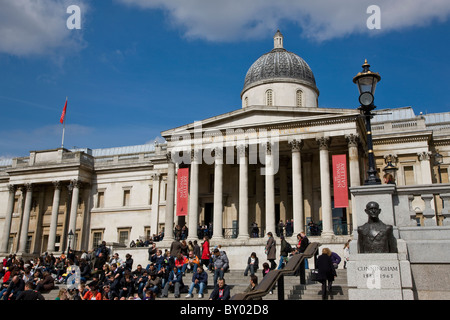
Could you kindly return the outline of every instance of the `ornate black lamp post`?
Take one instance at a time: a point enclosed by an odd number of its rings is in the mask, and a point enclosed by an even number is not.
[[[373,147],[371,125],[372,112],[376,107],[374,104],[374,95],[377,83],[382,79],[380,75],[369,70],[370,66],[365,59],[365,63],[362,65],[363,71],[359,73],[353,78],[353,82],[357,84],[360,95],[359,98],[360,106],[358,109],[363,111],[366,121],[367,141],[369,166],[367,173],[368,173],[367,181],[366,179],[364,185],[376,185],[381,184],[381,181],[377,175],[373,151]]]
[[[434,155],[435,159],[435,165],[437,165],[438,169],[439,183],[442,183],[441,166],[441,165],[443,162],[443,155],[438,152],[438,150],[436,150],[436,154]]]

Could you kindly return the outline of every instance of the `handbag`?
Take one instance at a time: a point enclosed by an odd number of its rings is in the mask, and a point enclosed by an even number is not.
[[[319,278],[319,273],[318,269],[311,269],[310,272],[310,280],[313,281],[317,281],[321,280]]]

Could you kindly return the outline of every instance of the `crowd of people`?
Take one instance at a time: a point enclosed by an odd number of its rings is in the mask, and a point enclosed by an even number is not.
[[[225,251],[219,246],[210,249],[209,238],[205,236],[200,246],[197,241],[174,240],[169,250],[161,251],[154,241],[149,248],[148,265],[144,267],[140,264],[134,267],[132,255],[128,253],[123,259],[118,253],[112,254],[105,241],[92,251],[77,253],[69,249],[67,255],[63,254],[56,256],[46,253],[42,256],[35,259],[25,261],[15,255],[10,255],[4,258],[0,268],[0,278],[2,282],[0,298],[4,300],[43,299],[42,293],[48,292],[55,289],[57,284],[62,284],[57,300],[153,300],[167,297],[171,290],[177,299],[182,292],[187,293],[187,297],[192,297],[193,291],[197,287],[199,299],[203,297],[208,284],[208,272],[213,276],[214,289],[209,299],[229,299],[229,287],[225,283],[224,274],[229,268],[229,262]],[[227,288],[227,294],[223,294],[223,288]]]
[[[127,253],[123,259],[118,253],[112,253],[104,240],[97,248],[90,251],[75,252],[71,250],[58,256],[46,253],[35,259],[25,261],[20,257],[8,255],[0,266],[0,278],[2,282],[0,293],[0,300],[43,299],[42,294],[55,289],[57,284],[63,284],[58,295],[58,300],[154,300],[158,298],[166,298],[172,291],[175,298],[179,298],[181,294],[186,293],[186,298],[193,297],[194,290],[197,289],[198,298],[203,298],[211,279],[213,290],[209,299],[230,299],[229,285],[225,284],[225,274],[230,268],[228,257],[220,245],[211,249],[208,235],[203,237],[203,241],[187,241],[178,237],[172,243],[170,249],[162,250],[157,247],[157,242],[151,242],[148,251],[148,263],[145,267],[139,264],[135,267],[131,254]],[[278,266],[277,264],[276,241],[272,233],[267,232],[268,239],[265,248],[267,261],[262,264],[262,277],[272,270],[284,268],[292,255],[304,252],[309,244],[309,240],[303,231],[297,235],[298,243],[294,246],[288,243],[282,234]],[[244,276],[250,275],[250,284],[248,290],[253,290],[258,282],[259,258],[254,251],[247,259],[247,265],[244,271]],[[329,257],[336,268],[341,258],[334,253]],[[308,261],[305,259],[305,267],[308,268]]]

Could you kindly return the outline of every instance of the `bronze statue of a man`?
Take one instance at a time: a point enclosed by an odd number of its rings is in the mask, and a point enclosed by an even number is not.
[[[372,201],[367,203],[365,211],[368,215],[368,222],[363,225],[358,227],[358,237],[359,253],[397,253],[397,249],[396,240],[393,234],[393,226],[384,224],[379,218],[379,215],[381,211],[377,202]]]

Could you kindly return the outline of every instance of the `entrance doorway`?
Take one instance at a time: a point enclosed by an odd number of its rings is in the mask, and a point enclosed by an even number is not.
[[[204,218],[204,225],[210,226],[208,225],[211,223],[213,223],[213,218],[214,204],[212,203],[205,203]]]

